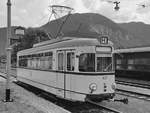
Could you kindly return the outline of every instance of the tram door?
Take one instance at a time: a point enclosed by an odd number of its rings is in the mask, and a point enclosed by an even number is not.
[[[65,94],[64,91],[65,93],[64,89],[65,91],[64,86],[65,86],[64,82],[65,84],[64,79],[65,81],[64,77],[64,73],[63,73],[65,70],[65,51],[57,51],[57,62],[56,66],[57,64],[57,69],[58,71],[56,77],[57,81],[56,79],[57,83],[57,89],[58,87],[57,91],[57,95],[63,98],[64,98]]]
[[[71,75],[68,73],[65,72],[74,71],[75,60],[74,53],[72,50],[65,50],[63,51],[58,51],[57,54],[57,68],[59,72],[57,72],[57,87],[59,87],[58,92],[57,90],[57,95],[59,95],[60,97],[67,98],[65,97],[69,98],[67,97],[71,98],[71,95],[65,90],[71,90]]]

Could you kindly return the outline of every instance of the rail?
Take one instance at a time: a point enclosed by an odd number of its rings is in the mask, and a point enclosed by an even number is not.
[[[101,105],[98,103],[92,101],[88,99],[86,99],[86,102],[91,103],[89,104],[95,105],[103,109],[109,111],[107,112],[116,113],[123,113],[123,112],[116,109],[112,108],[102,105]]]
[[[116,80],[117,85],[118,84],[121,84],[131,86],[143,88],[150,89],[150,84],[146,84],[138,83],[133,82],[125,81]]]
[[[134,98],[142,100],[150,101],[150,92],[149,94],[150,90],[150,85],[148,84],[142,83],[144,84],[135,82],[121,80],[120,82],[120,80],[116,80],[116,82],[120,87],[119,86],[116,90],[116,94],[123,95],[125,96]]]

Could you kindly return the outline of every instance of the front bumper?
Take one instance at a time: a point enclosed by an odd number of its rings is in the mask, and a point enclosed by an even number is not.
[[[113,99],[115,95],[115,93],[106,93],[104,94],[90,94],[86,95],[86,99],[92,100],[95,101],[101,101],[106,100]]]

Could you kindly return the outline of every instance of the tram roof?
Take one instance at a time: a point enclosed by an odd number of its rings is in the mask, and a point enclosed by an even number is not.
[[[129,53],[142,52],[150,52],[150,47],[138,47],[140,48],[135,48],[121,49],[117,49],[113,52],[116,53]]]
[[[65,37],[60,39],[58,38],[59,39],[54,39],[46,41],[39,43],[33,45],[33,47],[37,47],[51,45],[52,46],[54,44],[58,44],[58,48],[60,44],[67,44],[63,46],[67,47],[71,44],[73,46],[79,46],[88,45],[86,46],[91,45],[89,46],[94,45],[100,45],[98,41],[99,40],[92,38],[94,39],[90,38],[83,38],[69,37]]]
[[[24,54],[29,53],[35,51],[33,52],[40,50],[53,49],[58,48],[62,48],[75,47],[90,46],[101,46],[105,44],[100,44],[100,42],[95,38],[84,38],[68,37],[64,37],[66,38],[59,39],[55,39],[47,41],[42,42],[37,44],[34,44],[33,48],[28,49],[17,52],[20,54]],[[109,45],[113,45],[112,44],[109,40]]]

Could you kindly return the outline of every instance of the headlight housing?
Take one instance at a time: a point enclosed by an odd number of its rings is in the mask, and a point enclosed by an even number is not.
[[[116,88],[116,83],[113,83],[111,86],[111,87],[115,92]]]
[[[97,89],[97,84],[95,83],[91,83],[89,86],[89,88],[91,92],[92,94],[94,90],[95,92]]]

